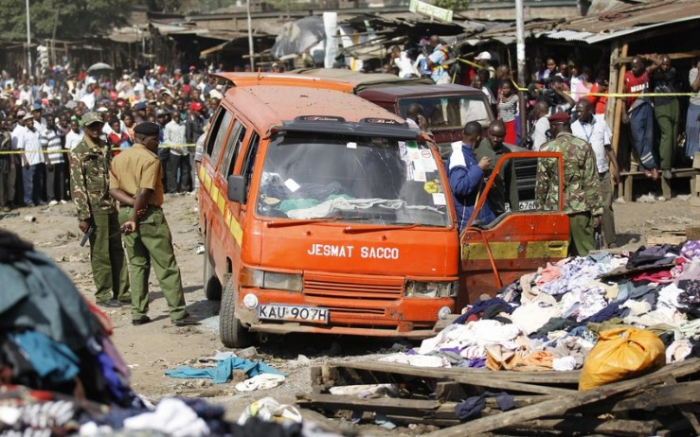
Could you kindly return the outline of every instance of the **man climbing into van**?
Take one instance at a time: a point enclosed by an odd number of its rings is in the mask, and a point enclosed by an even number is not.
[[[428,48],[432,50],[430,54],[426,59],[426,65],[431,73],[431,79],[437,84],[448,84],[452,81],[449,72],[449,66],[445,65],[450,57],[447,46],[442,44],[437,34],[430,37]]]
[[[457,218],[458,228],[460,232],[464,229],[474,209],[483,181],[483,173],[491,164],[491,159],[485,156],[477,162],[474,150],[481,141],[483,136],[483,129],[480,123],[472,121],[465,125],[461,144],[453,143],[453,151],[447,162],[449,184],[452,192]],[[488,204],[485,202],[479,214],[479,218],[485,223],[491,222],[495,217]]]

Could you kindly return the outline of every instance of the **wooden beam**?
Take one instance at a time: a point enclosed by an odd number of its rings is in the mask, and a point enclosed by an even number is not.
[[[673,60],[676,59],[681,59],[694,58],[700,56],[700,50],[696,50],[688,52],[672,53],[668,53],[669,58]],[[611,57],[611,64],[629,63],[633,60],[634,56],[629,56],[623,55],[618,57]]]
[[[582,392],[577,392],[567,396],[562,396],[530,406],[487,417],[480,418],[466,423],[434,432],[426,435],[432,437],[462,437],[466,435],[474,435],[504,428],[546,416],[554,416],[563,414],[572,409],[595,403],[632,390],[663,383],[666,377],[672,376],[677,378],[700,372],[700,359],[694,359],[668,365],[660,370],[645,376],[610,384]]]
[[[528,384],[498,377],[501,373],[505,374],[511,372],[497,372],[486,370],[482,370],[469,372],[470,369],[448,369],[442,368],[438,369],[417,367],[392,363],[372,362],[363,363],[345,363],[337,366],[338,370],[342,368],[364,370],[371,371],[376,377],[379,372],[385,374],[385,378],[374,381],[378,383],[385,382],[394,382],[389,377],[393,375],[406,375],[421,378],[432,378],[440,380],[448,380],[459,383],[481,387],[486,387],[514,392],[530,393],[552,395],[564,395],[575,393],[575,390],[541,385]],[[553,373],[567,373],[565,372],[549,372]]]
[[[619,151],[620,131],[621,125],[622,105],[619,99],[612,99],[613,110],[613,121],[612,128],[615,133],[612,140],[613,142],[612,146],[614,154],[617,159],[618,169],[621,170],[620,163],[627,161],[627,156],[624,161],[620,159]],[[608,85],[616,87],[613,93],[619,93],[623,92],[624,82],[624,78],[626,71],[626,65],[622,65],[619,69],[619,73],[616,82],[610,81]],[[632,179],[623,184],[622,180],[618,186],[618,194],[623,191],[625,201],[629,202],[633,199],[632,188]],[[628,52],[628,43],[625,41],[620,50],[621,57],[626,57]],[[609,99],[608,104],[611,103]]]
[[[589,418],[571,417],[557,419],[542,419],[525,422],[505,429],[515,431],[526,431],[534,434],[540,431],[558,431],[565,435],[587,435],[591,433],[600,433],[605,435],[624,436],[643,436],[654,435],[660,424],[656,421],[614,420],[609,420]]]

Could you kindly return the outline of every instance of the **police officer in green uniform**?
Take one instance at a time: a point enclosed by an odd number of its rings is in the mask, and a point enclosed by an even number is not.
[[[119,222],[123,224],[125,243],[131,266],[132,288],[132,325],[141,325],[151,321],[147,314],[149,305],[148,294],[148,280],[152,263],[163,294],[167,302],[172,323],[177,326],[191,325],[199,323],[187,313],[180,271],[175,258],[170,230],[162,209],[164,194],[162,178],[163,169],[157,154],[159,129],[158,124],[147,122],[136,125],[134,146],[122,152],[113,160],[110,173],[110,195],[120,203],[119,214]]]
[[[106,307],[119,307],[123,303],[130,303],[129,280],[125,257],[122,245],[115,201],[109,195],[108,176],[112,155],[110,148],[101,138],[103,124],[102,119],[96,112],[86,113],[82,118],[85,134],[82,140],[70,153],[71,180],[72,199],[77,209],[80,230],[85,234],[92,227],[93,231],[89,238],[92,273],[96,288],[95,297],[98,305]]]
[[[571,255],[586,256],[595,246],[594,228],[599,227],[603,209],[602,199],[600,195],[598,174],[593,150],[589,143],[574,136],[571,132],[569,115],[565,113],[556,113],[548,117],[552,140],[541,146],[540,152],[559,152],[563,155],[564,177],[564,213],[568,214],[570,219],[570,241],[569,250]],[[538,209],[552,211],[558,209],[559,199],[558,162],[553,159],[540,159],[538,163],[536,186],[536,204]]]

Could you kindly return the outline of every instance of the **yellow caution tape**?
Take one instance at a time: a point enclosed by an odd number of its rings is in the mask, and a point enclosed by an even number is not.
[[[72,151],[65,149],[58,150],[48,150],[34,151],[26,152],[21,150],[7,151],[0,151],[0,155],[19,154],[44,154],[65,153],[69,153]],[[195,147],[197,144],[185,144],[181,145],[161,145],[157,148],[162,149],[174,148],[187,147]],[[111,150],[115,152],[123,150],[127,150],[131,148],[131,147],[112,147]]]

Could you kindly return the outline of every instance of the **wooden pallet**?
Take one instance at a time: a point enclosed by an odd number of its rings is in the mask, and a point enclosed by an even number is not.
[[[620,173],[621,183],[623,186],[623,196],[625,201],[629,202],[633,201],[633,188],[635,179],[647,179],[643,171],[626,171]],[[700,175],[700,168],[690,168],[686,169],[678,169],[672,170],[673,179],[688,179],[689,181],[691,193],[696,193],[697,180],[697,176]],[[660,177],[660,181],[663,195],[666,200],[670,200],[672,196],[671,187],[671,180]]]
[[[700,435],[700,423],[696,416],[700,409],[700,359],[692,359],[672,364],[645,376],[618,382],[582,392],[576,390],[580,372],[497,372],[480,369],[456,368],[422,368],[383,362],[337,363],[326,364],[310,369],[314,391],[311,395],[299,395],[296,402],[301,408],[323,412],[327,417],[348,412],[368,418],[378,414],[397,424],[419,424],[436,426],[442,428],[427,435],[434,437],[463,437],[498,431],[499,435],[538,435],[542,434],[573,435],[599,434],[628,436],[664,435],[683,430]],[[487,397],[486,407],[478,417],[466,422],[460,422],[455,413],[456,405],[468,396],[481,394],[485,391],[505,391],[514,395],[515,409],[502,412],[495,401]],[[401,388],[405,398],[385,397],[362,398],[346,395],[327,394],[329,387],[390,383]]]

